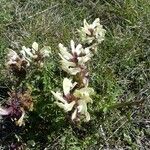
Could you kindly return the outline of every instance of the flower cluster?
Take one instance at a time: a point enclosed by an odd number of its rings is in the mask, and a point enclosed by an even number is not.
[[[72,121],[79,121],[81,116],[84,116],[83,120],[87,122],[90,120],[90,116],[87,110],[87,103],[92,103],[92,99],[89,96],[94,94],[94,90],[92,88],[86,87],[78,89],[76,89],[77,84],[76,82],[72,83],[72,80],[67,78],[64,78],[63,83],[63,92],[56,92],[56,93],[52,91],[52,93],[57,100],[56,103],[59,107],[64,109],[65,113],[66,112],[72,111],[72,113],[71,117]]]
[[[20,126],[24,124],[24,121],[23,120],[25,116],[26,112],[34,110],[33,109],[33,102],[32,98],[30,94],[31,93],[27,91],[25,92],[13,92],[9,93],[9,97],[10,96],[8,100],[5,105],[5,107],[0,106],[0,115],[5,116],[9,116],[12,120],[16,122],[16,125]]]
[[[49,57],[50,52],[51,48],[47,46],[46,46],[41,49],[39,49],[39,47],[37,43],[35,41],[32,45],[32,48],[27,48],[24,46],[23,46],[21,51],[20,52],[25,59],[30,63],[31,62],[36,62],[34,63],[41,65],[39,66],[43,66],[43,61],[45,57]]]
[[[9,52],[7,56],[8,58],[8,62],[7,60],[6,66],[12,70],[13,72],[17,73],[22,72],[34,62],[36,65],[39,64],[39,66],[43,66],[43,64],[44,58],[49,56],[50,52],[50,47],[44,47],[41,49],[38,48],[38,45],[35,41],[32,45],[32,48],[26,48],[24,45],[18,55],[15,51],[11,50]]]
[[[65,112],[70,112],[71,116],[71,120],[74,122],[79,122],[81,119],[87,122],[90,120],[90,115],[87,110],[87,104],[93,102],[90,96],[94,94],[94,92],[93,88],[88,87],[89,83],[88,61],[92,58],[93,54],[93,50],[96,50],[98,44],[102,42],[104,39],[105,31],[100,24],[99,19],[97,19],[93,22],[94,23],[89,25],[86,21],[85,19],[84,22],[84,27],[81,28],[81,30],[78,30],[81,36],[81,40],[83,44],[78,44],[77,47],[72,39],[70,43],[70,50],[71,48],[70,52],[67,47],[66,47],[61,44],[59,44],[59,51],[60,49],[59,55],[61,59],[60,64],[61,62],[61,68],[70,75],[72,76],[72,79],[64,78],[63,83],[63,92],[57,92],[51,91],[57,101],[56,102],[56,103],[59,107],[64,109]]]
[[[101,43],[104,39],[106,31],[100,23],[100,19],[98,18],[96,18],[94,22],[92,24],[88,24],[86,20],[84,20],[84,27],[80,27],[82,28],[79,30],[78,30],[81,40],[83,43],[84,44],[88,46],[90,46],[90,48],[94,48],[96,50],[97,45]]]
[[[93,55],[90,51],[89,48],[83,48],[81,44],[78,44],[76,47],[74,42],[75,41],[71,40],[71,51],[69,54],[67,47],[65,47],[61,44],[59,44],[59,49],[60,51],[59,56],[60,56],[62,60],[59,62],[61,62],[61,66],[63,70],[67,72],[67,73],[71,75],[76,75],[81,77],[77,78],[79,79],[81,84],[86,84],[84,85],[88,84],[88,75],[86,63],[90,60]]]

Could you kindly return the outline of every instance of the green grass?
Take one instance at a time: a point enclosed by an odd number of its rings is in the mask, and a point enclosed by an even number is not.
[[[150,82],[150,45],[149,47],[150,39],[150,19],[150,5],[148,0],[92,0],[85,0],[81,1],[65,0],[57,1],[59,0],[18,0],[14,1],[8,0],[2,0],[0,4],[0,67],[1,71],[0,76],[0,91],[4,91],[3,86],[11,87],[5,72],[4,59],[7,52],[7,48],[11,48],[17,51],[19,51],[23,45],[30,46],[35,40],[42,46],[47,45],[52,47],[52,56],[49,58],[47,66],[42,74],[42,78],[37,81],[37,76],[34,84],[37,88],[37,83],[42,83],[43,88],[33,94],[38,95],[35,102],[37,102],[35,111],[30,114],[26,126],[18,129],[11,125],[10,134],[4,136],[1,141],[3,145],[7,146],[11,142],[17,141],[14,137],[15,133],[20,139],[21,143],[26,143],[29,149],[54,149],[80,150],[85,149],[90,150],[107,149],[149,149],[150,143],[148,139],[150,135],[149,127],[150,125],[149,115],[150,111],[149,91],[150,87],[149,80]],[[96,94],[93,98],[94,102],[89,108],[91,115],[91,121],[87,124],[83,124],[79,127],[71,126],[65,119],[65,115],[62,110],[53,104],[54,100],[50,92],[51,89],[61,88],[62,79],[65,75],[61,70],[58,64],[58,43],[62,43],[68,46],[71,39],[78,41],[76,29],[83,25],[84,18],[92,22],[97,17],[101,18],[101,23],[107,31],[105,41],[99,46],[97,55],[94,57],[90,67],[91,73],[91,78],[90,85],[95,89]],[[108,109],[108,106],[112,106],[116,103],[142,100],[144,98],[144,103],[137,105],[132,105],[115,109]],[[1,97],[7,96],[6,91],[1,94]],[[36,146],[32,146],[34,141]]]

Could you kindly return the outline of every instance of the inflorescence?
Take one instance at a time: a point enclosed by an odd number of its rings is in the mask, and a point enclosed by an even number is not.
[[[60,43],[59,46],[59,51],[60,49],[59,55],[61,59],[60,61],[61,65],[61,68],[71,76],[70,78],[64,78],[63,83],[63,92],[57,92],[51,91],[54,96],[57,99],[56,103],[59,107],[64,109],[65,112],[70,112],[68,113],[72,115],[70,117],[73,122],[78,122],[81,120],[88,122],[90,119],[90,115],[88,111],[87,110],[87,105],[88,103],[92,103],[93,101],[91,97],[94,93],[94,89],[88,86],[89,84],[89,77],[88,62],[90,61],[97,49],[98,44],[100,44],[104,39],[105,34],[106,30],[104,29],[100,23],[100,21],[98,17],[92,24],[88,24],[86,20],[84,20],[84,27],[83,27],[79,30],[78,30],[82,44],[75,45],[75,43],[72,39],[70,43],[70,48],[65,47],[64,45]]]

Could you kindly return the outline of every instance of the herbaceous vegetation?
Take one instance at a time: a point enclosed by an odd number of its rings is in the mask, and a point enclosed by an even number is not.
[[[4,149],[107,149],[149,149],[149,54],[149,4],[146,0],[138,1],[55,1],[11,1],[1,1],[1,8],[0,15],[1,25],[0,29],[1,35],[0,39],[1,45],[0,50],[1,68],[0,87],[0,146]]]

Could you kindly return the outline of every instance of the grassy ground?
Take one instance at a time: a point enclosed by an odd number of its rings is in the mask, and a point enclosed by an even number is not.
[[[149,99],[150,89],[150,45],[149,47],[150,39],[150,5],[148,0],[85,0],[60,0],[10,0],[0,0],[0,62],[0,92],[2,100],[6,95],[7,88],[12,87],[4,74],[4,60],[8,47],[18,51],[23,45],[30,46],[35,40],[41,45],[49,45],[52,49],[52,55],[49,61],[47,69],[43,73],[43,77],[44,87],[41,91],[47,94],[40,94],[38,100],[42,103],[38,103],[36,110],[30,114],[28,123],[22,128],[16,128],[13,124],[9,125],[6,121],[2,122],[0,127],[7,123],[8,129],[1,129],[2,138],[0,140],[5,146],[16,140],[14,136],[19,138],[21,143],[26,143],[29,149],[45,149],[49,150],[54,149],[80,150],[85,149],[89,150],[112,149],[150,149],[150,115],[150,103]],[[71,126],[64,120],[65,116],[60,109],[52,105],[54,100],[49,91],[57,87],[61,87],[60,83],[62,80],[63,73],[58,67],[58,43],[63,43],[67,45],[72,38],[77,41],[76,34],[76,29],[80,27],[83,23],[84,18],[92,22],[97,17],[101,18],[101,23],[107,31],[105,40],[100,46],[91,66],[91,80],[90,84],[95,90],[97,94],[94,98],[94,103],[90,106],[91,120],[88,124],[84,124],[80,127]],[[130,102],[124,107],[113,106],[117,102]],[[136,102],[142,100],[145,102],[138,104]],[[45,105],[41,110],[41,104]],[[110,109],[106,106],[110,105]],[[132,105],[136,103],[138,105]]]

